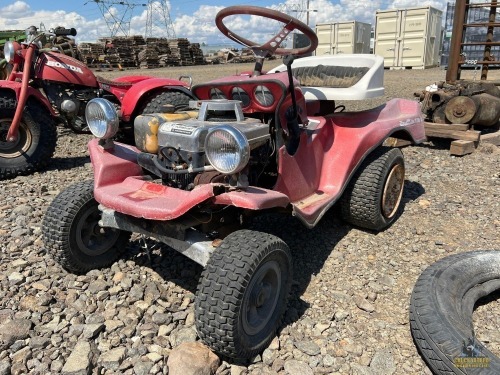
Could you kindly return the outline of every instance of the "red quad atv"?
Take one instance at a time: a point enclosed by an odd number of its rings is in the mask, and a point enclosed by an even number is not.
[[[45,247],[65,269],[77,273],[108,266],[120,256],[132,231],[155,238],[204,266],[195,301],[196,325],[200,338],[218,353],[232,358],[249,358],[262,351],[272,339],[280,325],[292,282],[292,260],[287,244],[274,235],[243,229],[250,218],[263,212],[278,211],[294,215],[309,228],[314,227],[329,208],[339,201],[343,218],[353,225],[380,231],[394,221],[401,201],[405,172],[403,156],[399,149],[382,147],[384,140],[391,136],[421,142],[425,137],[418,102],[396,98],[377,108],[356,113],[337,112],[331,97],[340,96],[356,99],[383,94],[383,59],[370,55],[313,57],[296,60],[297,69],[286,56],[284,65],[267,74],[260,74],[264,57],[274,53],[300,55],[314,51],[318,38],[308,26],[288,15],[269,9],[250,6],[232,6],[219,11],[216,20],[218,28],[232,39],[252,48],[258,59],[253,74],[227,77],[195,86],[198,110],[163,115],[165,119],[158,127],[158,115],[142,115],[135,120],[136,147],[112,141],[118,119],[113,105],[102,98],[89,101],[86,111],[89,126],[98,137],[89,144],[95,180],[76,183],[59,194],[50,205],[43,222]],[[285,25],[279,33],[265,44],[257,45],[230,32],[223,23],[226,16],[248,13],[280,21]],[[310,38],[310,46],[298,49],[278,49],[280,41],[295,28]],[[341,88],[301,86],[298,81],[321,80],[321,75],[327,84],[336,83]]]
[[[120,109],[120,130],[132,129],[134,117],[143,113],[162,112],[162,104],[171,104],[179,108],[185,108],[193,97],[190,91],[190,83],[177,80],[158,78],[147,76],[124,76],[111,81],[97,76],[81,61],[49,48],[42,48],[43,41],[62,35],[76,35],[76,30],[59,28],[51,32],[38,32],[32,27],[26,43],[8,42],[4,46],[5,59],[14,66],[8,79],[0,82],[0,179],[31,173],[44,167],[52,156],[56,145],[56,132],[55,125],[61,123],[80,133],[88,127],[84,115],[86,103],[93,98],[102,97],[107,99]]]

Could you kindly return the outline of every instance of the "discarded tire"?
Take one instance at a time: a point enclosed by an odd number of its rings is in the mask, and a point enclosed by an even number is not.
[[[414,341],[431,370],[436,374],[482,374],[500,374],[500,359],[492,353],[481,343],[475,339],[472,317],[473,309],[476,301],[500,288],[500,251],[476,251],[451,256],[444,258],[430,266],[421,274],[413,290],[410,303],[410,324]]]

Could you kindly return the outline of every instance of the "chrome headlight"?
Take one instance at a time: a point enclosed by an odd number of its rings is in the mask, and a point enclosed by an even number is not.
[[[220,125],[209,130],[204,143],[205,151],[208,160],[213,167],[218,171],[225,174],[230,174],[239,172],[247,165],[250,157],[250,149],[248,140],[240,131],[228,125]]]
[[[13,42],[11,41],[7,41],[4,46],[4,54],[5,60],[9,63],[13,63],[14,59],[15,51],[15,47]]]
[[[119,120],[116,109],[112,103],[105,99],[101,98],[96,98],[91,100],[90,100],[85,109],[85,116],[87,124],[90,130],[95,137],[104,139],[108,139],[112,137],[117,133],[119,125]]]

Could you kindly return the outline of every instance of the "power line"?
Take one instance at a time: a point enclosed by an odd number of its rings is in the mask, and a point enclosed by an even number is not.
[[[121,33],[125,36],[129,36],[130,30],[130,23],[133,13],[133,9],[136,7],[145,7],[149,5],[147,4],[136,3],[127,1],[105,0],[89,0],[84,5],[92,2],[97,4],[111,34],[111,38]],[[120,6],[122,11],[120,13],[116,6]]]

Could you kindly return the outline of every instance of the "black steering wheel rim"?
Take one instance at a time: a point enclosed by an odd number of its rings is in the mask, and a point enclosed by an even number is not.
[[[299,20],[289,15],[267,8],[252,6],[230,6],[219,11],[215,19],[216,25],[223,34],[234,41],[238,43],[254,49],[259,49],[270,52],[268,54],[287,55],[293,55],[300,56],[312,52],[317,48],[318,42],[318,38],[311,28]],[[285,27],[275,36],[265,43],[260,45],[236,34],[230,31],[223,23],[223,19],[232,15],[254,15],[272,19],[284,23]],[[275,48],[274,45],[278,45],[292,30],[299,30],[309,39],[310,45],[305,47],[297,48]]]

